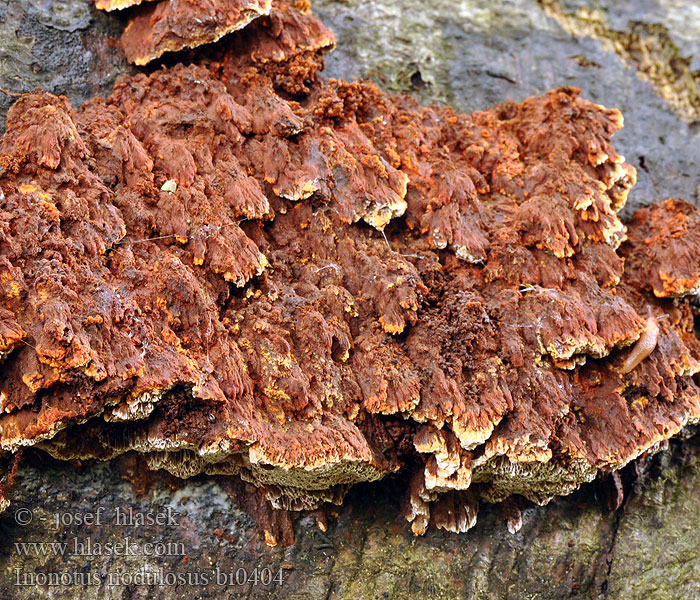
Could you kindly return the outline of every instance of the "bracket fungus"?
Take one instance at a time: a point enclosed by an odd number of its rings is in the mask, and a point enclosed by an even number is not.
[[[311,510],[326,502],[339,503],[349,486],[404,471],[408,482],[404,514],[418,534],[430,525],[463,532],[475,523],[479,501],[502,502],[517,494],[540,504],[572,491],[601,471],[614,471],[700,419],[700,343],[693,333],[694,308],[690,300],[700,284],[700,216],[694,206],[672,199],[638,211],[625,226],[618,217],[636,174],[610,143],[622,123],[620,112],[587,102],[571,87],[468,115],[384,93],[368,82],[323,81],[318,74],[335,38],[301,3],[247,3],[270,14],[221,41],[204,65],[178,65],[120,79],[107,99],[96,98],[76,110],[65,100],[40,91],[23,95],[10,110],[0,148],[0,447],[8,455],[30,445],[63,459],[107,459],[128,453],[182,478],[204,473],[253,485],[279,510]],[[172,0],[146,8],[194,23],[182,4]],[[157,55],[160,41],[131,56]],[[511,510],[514,531],[520,512]]]
[[[128,60],[138,65],[144,65],[165,53],[196,47],[203,44],[214,42],[229,33],[243,28],[256,18],[270,13],[271,0],[162,0],[158,2],[147,2],[136,9],[122,36],[122,45]],[[124,7],[110,3],[108,9]],[[102,8],[98,0],[98,8]]]
[[[309,0],[212,0],[94,0],[97,8],[109,11],[141,5],[131,11],[128,24],[120,40],[128,61],[142,66],[169,52],[174,52],[211,43],[232,32],[242,30],[255,21],[255,26],[249,28],[246,36],[236,41],[243,45],[241,54],[254,60],[276,64],[294,62],[294,66],[286,64],[279,74],[281,78],[298,79],[292,72],[305,68],[303,63],[310,54],[333,47],[335,43],[334,35],[318,20],[311,16]],[[245,41],[252,37],[256,52],[248,52]],[[231,48],[228,55],[233,58],[237,53]]]

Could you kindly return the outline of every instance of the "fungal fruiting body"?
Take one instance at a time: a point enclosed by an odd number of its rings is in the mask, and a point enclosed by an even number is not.
[[[128,60],[138,65],[144,65],[166,53],[195,47],[216,41],[225,35],[245,27],[257,18],[270,13],[271,0],[165,0],[158,2],[146,2],[136,9],[122,36],[122,45]]]
[[[180,65],[120,79],[107,99],[96,98],[76,110],[64,99],[42,92],[23,95],[10,110],[0,148],[0,370],[0,445],[7,456],[28,445],[65,460],[122,457],[182,477],[213,474],[245,503],[250,493],[236,493],[236,481],[249,483],[277,509],[303,510],[341,501],[349,486],[411,468],[404,513],[416,534],[433,525],[463,532],[475,523],[479,501],[499,502],[517,494],[541,504],[631,460],[700,418],[700,391],[693,376],[700,370],[700,344],[692,333],[694,313],[688,296],[700,282],[698,210],[680,200],[661,202],[635,214],[626,228],[617,217],[636,175],[610,143],[621,124],[620,113],[581,99],[576,88],[564,88],[469,115],[384,93],[368,82],[323,81],[318,74],[334,36],[302,6],[277,1],[266,16],[223,39],[203,65]],[[669,315],[661,328],[643,316],[648,305]],[[620,372],[620,351],[638,340],[633,360]]]

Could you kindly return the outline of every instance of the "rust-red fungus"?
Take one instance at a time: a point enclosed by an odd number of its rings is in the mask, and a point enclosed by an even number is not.
[[[636,174],[610,143],[623,121],[620,113],[585,100],[570,86],[468,115],[384,93],[368,82],[323,81],[317,74],[335,38],[301,3],[250,2],[214,3],[224,21],[240,27],[254,14],[271,11],[211,49],[206,66],[182,64],[118,80],[110,97],[94,99],[76,110],[63,98],[39,91],[22,96],[9,111],[0,149],[0,444],[7,455],[30,445],[63,459],[108,459],[131,452],[150,468],[185,478],[203,473],[218,476],[240,500],[255,490],[279,510],[313,510],[323,503],[339,503],[350,486],[411,468],[403,513],[420,535],[432,524],[459,533],[474,525],[480,501],[499,502],[518,495],[543,504],[604,472],[614,471],[700,419],[700,343],[693,333],[693,296],[700,286],[700,214],[680,199],[661,202],[637,212],[625,227],[618,217]],[[200,23],[175,0],[141,6],[124,40],[136,62],[173,47],[166,28],[182,22],[198,40]],[[290,518],[266,512],[255,500],[270,544],[290,540]],[[509,529],[520,528],[520,509],[513,503]],[[233,5],[254,8],[231,19]],[[218,26],[207,29],[206,39],[218,37]]]
[[[159,57],[166,52],[176,51],[212,42],[231,32],[243,28],[256,18],[269,13],[272,0],[162,0],[158,2],[146,2],[136,10],[122,36],[122,43],[126,56],[129,61],[138,65],[143,65]]]
[[[139,4],[144,1],[155,1],[153,0],[95,0],[95,6],[99,9],[108,11],[119,10],[123,9]]]

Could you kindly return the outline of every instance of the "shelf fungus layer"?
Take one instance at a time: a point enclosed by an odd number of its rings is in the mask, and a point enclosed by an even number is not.
[[[700,419],[700,344],[694,333],[694,298],[700,282],[700,214],[683,200],[667,200],[637,212],[626,226],[617,218],[636,175],[610,143],[623,121],[619,112],[582,100],[574,87],[467,115],[445,107],[422,107],[408,97],[386,95],[368,82],[323,81],[318,74],[334,36],[302,6],[275,2],[270,13],[212,48],[205,65],[179,65],[119,80],[110,96],[73,109],[65,100],[40,91],[22,96],[8,113],[7,129],[0,144],[0,445],[7,456],[31,445],[62,459],[106,459],[128,453],[182,478],[204,473],[251,483],[279,510],[313,509],[325,502],[340,502],[349,486],[403,472],[407,484],[404,514],[417,534],[431,524],[461,532],[474,525],[479,501],[498,502],[517,494],[539,503],[570,492],[600,472],[618,469]]]
[[[96,0],[97,8],[110,11],[142,4],[130,11],[128,24],[122,35],[121,43],[128,61],[142,66],[169,52],[175,52],[211,43],[232,32],[249,27],[245,37],[240,37],[235,41],[242,57],[270,63],[286,63],[292,61],[294,65],[286,65],[278,75],[289,80],[296,77],[293,71],[306,68],[304,63],[308,55],[331,48],[336,43],[333,33],[311,15],[309,2],[305,0],[160,0]],[[249,52],[246,40],[257,47],[256,52]],[[232,48],[229,54],[236,55]]]
[[[229,33],[243,28],[255,19],[270,12],[271,0],[162,0],[158,2],[147,2],[136,9],[122,36],[122,45],[128,60],[138,65],[144,65],[165,53],[196,47],[203,44],[214,42]]]

